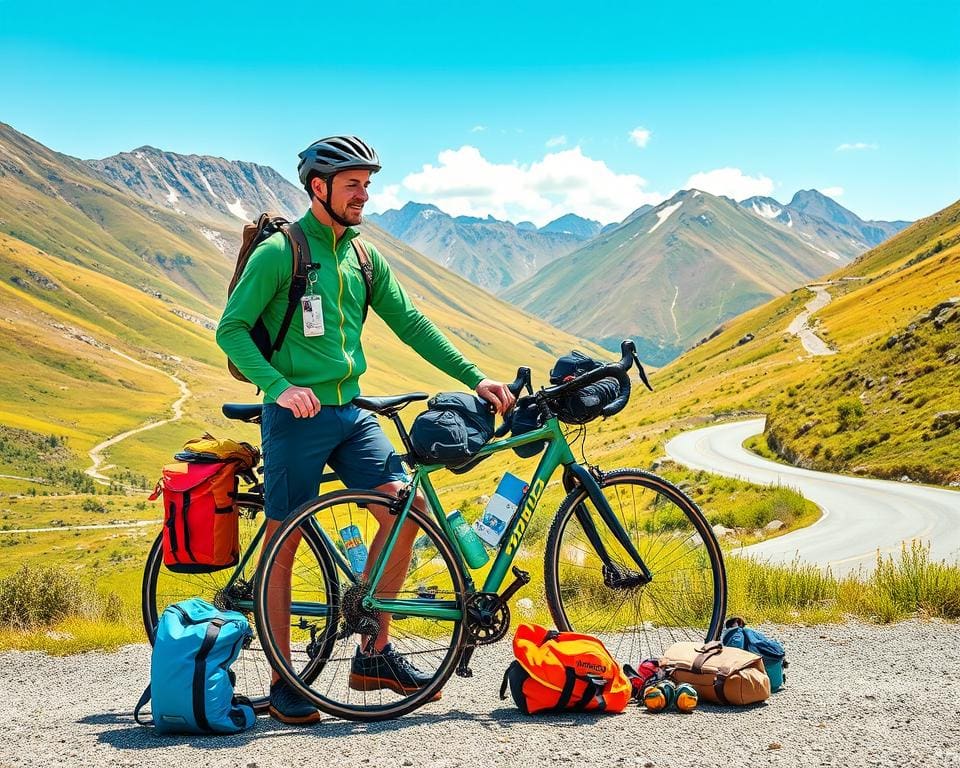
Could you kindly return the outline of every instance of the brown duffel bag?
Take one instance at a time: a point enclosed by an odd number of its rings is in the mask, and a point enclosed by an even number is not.
[[[661,667],[668,670],[671,678],[678,683],[688,683],[694,686],[701,700],[720,704],[747,705],[765,701],[771,694],[770,681],[760,656],[737,648],[725,647],[717,640],[706,644],[691,642],[678,642],[669,647],[660,660]]]

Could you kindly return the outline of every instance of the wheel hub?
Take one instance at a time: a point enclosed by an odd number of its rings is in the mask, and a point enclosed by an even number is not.
[[[646,585],[652,580],[639,571],[625,568],[616,564],[612,563],[603,566],[602,572],[605,585],[613,589],[627,590]]]
[[[354,634],[373,636],[379,634],[381,626],[378,614],[363,607],[363,600],[367,596],[368,588],[366,583],[362,582],[351,586],[343,593],[340,606],[344,624],[343,629],[339,636],[344,637]]]

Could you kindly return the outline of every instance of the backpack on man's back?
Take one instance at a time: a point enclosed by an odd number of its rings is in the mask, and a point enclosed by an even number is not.
[[[309,271],[313,266],[307,239],[298,222],[291,222],[284,217],[268,213],[262,213],[257,220],[244,226],[241,243],[233,275],[228,286],[227,297],[231,295],[242,276],[252,254],[257,247],[271,236],[279,232],[287,239],[292,251],[291,281],[286,311],[275,339],[271,341],[269,333],[261,316],[249,331],[252,339],[266,361],[270,361],[273,355],[282,345],[298,304],[306,292]],[[357,257],[366,288],[366,297],[362,317],[365,322],[373,291],[373,267],[367,249],[359,237],[355,237],[351,242]],[[228,370],[235,379],[245,382],[250,381],[228,358]]]

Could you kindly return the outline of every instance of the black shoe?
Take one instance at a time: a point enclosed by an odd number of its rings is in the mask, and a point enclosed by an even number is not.
[[[351,689],[368,691],[382,689],[389,689],[400,694],[412,694],[432,681],[433,676],[420,671],[414,664],[388,644],[381,651],[368,654],[362,653],[359,645],[352,663],[349,684]],[[431,700],[435,701],[441,698],[442,692],[438,691]]]
[[[286,724],[299,725],[317,723],[321,718],[321,713],[309,701],[283,681],[278,681],[271,684],[269,710],[270,716]]]

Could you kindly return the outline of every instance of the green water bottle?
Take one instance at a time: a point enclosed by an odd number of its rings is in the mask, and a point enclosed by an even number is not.
[[[455,510],[448,515],[447,519],[453,531],[462,554],[467,565],[472,569],[479,568],[488,562],[489,557],[479,537],[472,527],[465,520],[460,510]]]

